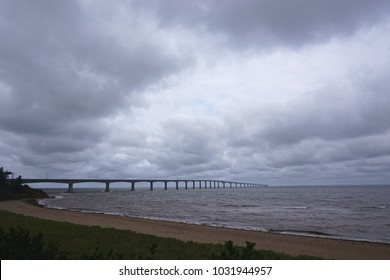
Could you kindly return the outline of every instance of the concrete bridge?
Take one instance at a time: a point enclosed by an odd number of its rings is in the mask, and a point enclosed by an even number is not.
[[[185,187],[184,188],[192,187],[194,190],[197,186],[200,190],[203,186],[205,189],[210,188],[224,188],[228,187],[233,188],[248,188],[265,187],[269,186],[264,184],[259,184],[239,182],[218,180],[196,180],[174,179],[107,179],[21,179],[23,184],[42,183],[58,183],[67,184],[68,186],[67,192],[74,192],[73,188],[74,184],[83,183],[101,183],[105,184],[105,191],[108,192],[110,191],[110,184],[115,183],[129,183],[131,186],[131,191],[135,191],[135,187],[136,183],[144,182],[150,184],[150,190],[153,190],[154,184],[159,182],[164,184],[164,190],[167,190],[168,182],[174,182],[176,186],[176,190],[180,189],[179,188],[179,182],[184,183]]]

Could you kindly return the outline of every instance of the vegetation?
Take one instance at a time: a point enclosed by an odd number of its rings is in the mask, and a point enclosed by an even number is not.
[[[23,185],[21,180],[22,180],[21,176],[17,177],[16,179],[12,179],[8,178],[11,172],[5,171],[2,166],[0,169],[0,200],[12,200],[23,199],[34,198],[32,199],[41,198],[45,198],[49,196],[41,190],[31,188],[27,185]]]
[[[296,259],[293,257],[285,254],[253,249],[256,244],[248,242],[246,247],[235,246],[232,241],[227,241],[225,245],[203,244],[182,241],[171,238],[164,238],[122,230],[92,226],[85,226],[62,222],[56,222],[29,217],[0,210],[0,259],[168,259],[183,259],[187,260],[196,259]],[[299,256],[298,259],[312,259],[307,256]]]
[[[4,232],[0,227],[0,258],[4,260],[5,259],[41,259],[45,260],[56,259],[62,259],[66,256],[65,252],[60,251],[57,244],[50,243],[46,246],[45,242],[43,240],[43,235],[40,233],[35,236],[31,237],[30,233],[27,229],[19,227],[14,228],[10,228],[8,232]]]

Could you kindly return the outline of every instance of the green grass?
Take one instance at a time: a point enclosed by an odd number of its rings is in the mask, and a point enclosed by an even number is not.
[[[0,227],[3,233],[8,233],[8,238],[11,232],[15,232],[15,228],[27,231],[30,235],[32,239],[41,233],[43,241],[47,246],[55,244],[63,254],[59,254],[60,258],[75,259],[91,258],[92,259],[164,259],[168,260],[177,259],[183,259],[187,260],[196,259],[294,259],[291,256],[270,251],[261,251],[253,249],[253,244],[248,243],[246,248],[235,246],[230,242],[218,245],[182,241],[171,238],[163,238],[145,234],[141,234],[126,230],[121,230],[110,228],[103,228],[96,226],[85,226],[62,222],[58,222],[29,217],[0,210]],[[301,256],[297,259],[311,259],[311,257],[305,256]],[[6,243],[2,241],[2,246]],[[6,239],[9,244],[9,239]]]

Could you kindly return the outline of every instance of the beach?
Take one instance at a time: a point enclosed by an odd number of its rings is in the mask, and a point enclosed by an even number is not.
[[[299,255],[308,255],[320,257],[325,259],[368,260],[380,259],[385,260],[390,260],[390,244],[359,241],[339,240],[335,239],[301,236],[245,230],[232,229],[154,220],[134,218],[120,216],[51,209],[35,206],[23,201],[2,201],[0,204],[0,209],[37,218],[55,221],[66,222],[83,225],[92,226],[98,226],[108,228],[114,228],[165,237],[175,238],[180,240],[204,243],[223,243],[228,240],[232,240],[236,244],[241,245],[245,245],[245,241],[255,242],[257,249],[277,251],[296,256]]]

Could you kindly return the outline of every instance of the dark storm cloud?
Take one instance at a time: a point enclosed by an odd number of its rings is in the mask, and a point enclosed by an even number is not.
[[[0,128],[27,136],[27,146],[37,152],[75,151],[96,143],[104,134],[104,125],[98,121],[124,107],[138,106],[140,98],[136,92],[144,87],[177,70],[178,65],[173,57],[168,55],[166,51],[151,40],[138,37],[124,45],[122,40],[115,35],[105,31],[105,23],[95,14],[83,7],[79,1],[1,1],[0,18],[0,95],[2,101],[0,105]],[[128,35],[141,26],[128,26]]]
[[[360,28],[369,26],[388,15],[390,10],[390,2],[386,0],[375,0],[371,1],[359,0],[348,0],[344,1],[334,0],[275,0],[271,1],[265,0],[244,0],[240,1],[232,0],[213,1],[205,0],[191,1],[169,0],[159,1],[152,1],[163,25],[170,25],[185,26],[201,30],[205,28],[217,34],[227,35],[231,45],[242,46],[271,47],[276,46],[301,46],[306,43],[321,42],[334,36],[351,34]],[[150,5],[150,1],[140,1],[141,6]]]

